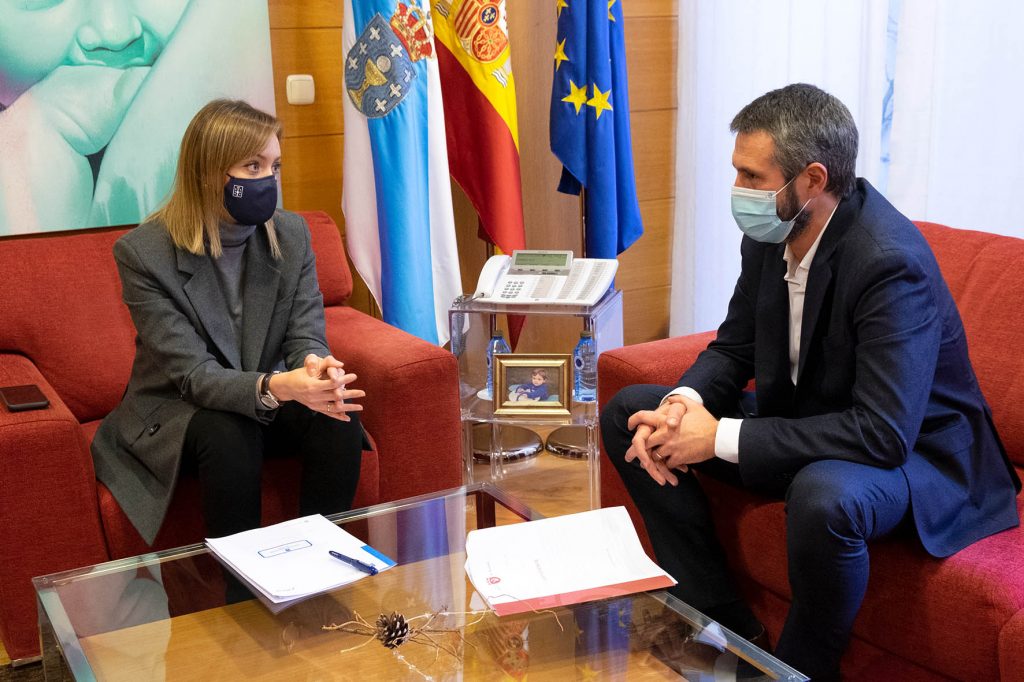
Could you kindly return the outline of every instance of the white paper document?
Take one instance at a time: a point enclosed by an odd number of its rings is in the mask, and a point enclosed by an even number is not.
[[[467,538],[467,574],[477,591],[500,616],[612,597],[653,589],[670,587],[677,582],[646,556],[627,511],[620,506],[524,523],[470,531]]]
[[[327,591],[367,577],[368,573],[331,556],[330,550],[382,571],[394,566],[395,562],[348,533],[321,515],[312,515],[224,537],[206,540],[208,547],[224,563],[272,603],[279,604]]]

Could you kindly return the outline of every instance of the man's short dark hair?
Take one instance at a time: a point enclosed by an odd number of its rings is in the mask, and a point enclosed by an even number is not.
[[[772,139],[775,147],[774,160],[788,181],[811,163],[819,162],[828,169],[827,191],[841,198],[853,191],[856,177],[855,169],[858,146],[858,132],[852,116],[846,106],[835,97],[812,85],[799,83],[768,92],[748,104],[735,116],[730,125],[731,132],[738,133],[766,132]]]

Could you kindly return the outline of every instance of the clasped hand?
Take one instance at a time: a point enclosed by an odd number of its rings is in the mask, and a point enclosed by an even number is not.
[[[273,375],[270,380],[270,392],[281,401],[295,400],[313,410],[342,421],[350,421],[349,412],[363,411],[362,405],[346,401],[365,397],[365,392],[357,389],[348,389],[347,385],[355,381],[358,377],[353,373],[344,373],[344,364],[330,355],[321,358],[314,354],[310,354],[305,357],[303,367]]]
[[[682,395],[672,395],[656,409],[636,412],[628,419],[628,427],[635,431],[631,445],[625,456],[626,461],[639,460],[640,464],[659,485],[678,485],[678,479],[673,470],[686,472],[689,466],[714,457],[714,445],[718,422],[701,404]]]

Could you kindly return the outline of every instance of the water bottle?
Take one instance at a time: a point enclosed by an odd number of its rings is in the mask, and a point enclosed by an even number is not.
[[[486,394],[488,399],[493,397],[494,376],[493,373],[493,354],[510,353],[511,350],[504,337],[503,331],[495,329],[487,346],[486,355]]]
[[[596,402],[597,379],[596,354],[593,336],[591,330],[583,330],[573,353],[573,359],[575,371],[575,400],[579,402]]]

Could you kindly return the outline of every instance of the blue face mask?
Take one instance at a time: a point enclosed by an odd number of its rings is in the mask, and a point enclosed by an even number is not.
[[[272,217],[277,205],[277,178],[273,174],[266,177],[254,179],[229,177],[224,189],[224,205],[229,214],[239,225],[259,225],[264,223]]]
[[[778,190],[755,190],[733,186],[731,190],[731,203],[732,213],[740,230],[755,241],[770,243],[782,243],[789,235],[796,219],[803,211],[809,201],[805,203],[798,213],[789,220],[783,221],[777,214],[777,196],[793,181],[795,177]]]

